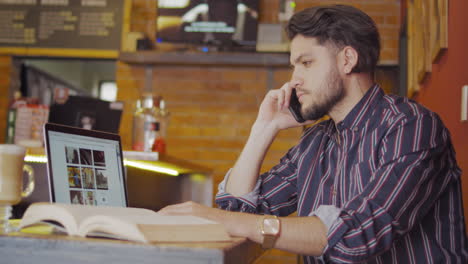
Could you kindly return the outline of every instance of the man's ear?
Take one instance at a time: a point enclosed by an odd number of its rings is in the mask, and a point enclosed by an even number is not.
[[[341,51],[343,60],[343,72],[346,74],[350,74],[353,70],[356,65],[357,65],[358,61],[358,54],[356,50],[353,47],[349,46],[345,46]]]

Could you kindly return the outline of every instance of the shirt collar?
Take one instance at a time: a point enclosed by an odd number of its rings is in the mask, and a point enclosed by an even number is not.
[[[361,125],[367,120],[367,116],[384,95],[384,92],[377,83],[370,88],[360,100],[347,115],[344,120],[336,124],[336,128],[340,131],[347,128],[357,131]]]

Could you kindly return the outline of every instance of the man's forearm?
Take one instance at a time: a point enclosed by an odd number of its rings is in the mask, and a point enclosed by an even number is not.
[[[324,248],[327,244],[327,228],[318,217],[314,216],[308,217],[280,217],[281,225],[281,230],[275,245],[275,248],[292,252],[299,254],[313,256],[320,256]],[[253,241],[261,244],[264,240],[260,230],[261,222],[264,216],[245,213],[221,211],[216,220],[223,223],[226,227],[231,235],[246,237]]]
[[[269,147],[278,132],[257,122],[252,128],[249,138],[231,172],[226,186],[226,191],[236,196],[241,196],[252,191],[256,183],[262,162]]]

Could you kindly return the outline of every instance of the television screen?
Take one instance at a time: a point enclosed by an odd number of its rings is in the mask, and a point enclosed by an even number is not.
[[[157,31],[156,35],[158,42],[173,42],[214,45],[223,46],[255,46],[257,37],[258,13],[258,0],[158,0]]]

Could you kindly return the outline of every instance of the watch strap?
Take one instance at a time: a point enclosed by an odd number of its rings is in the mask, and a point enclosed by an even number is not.
[[[262,248],[265,249],[270,249],[274,247],[277,237],[276,235],[264,235],[263,238]]]

